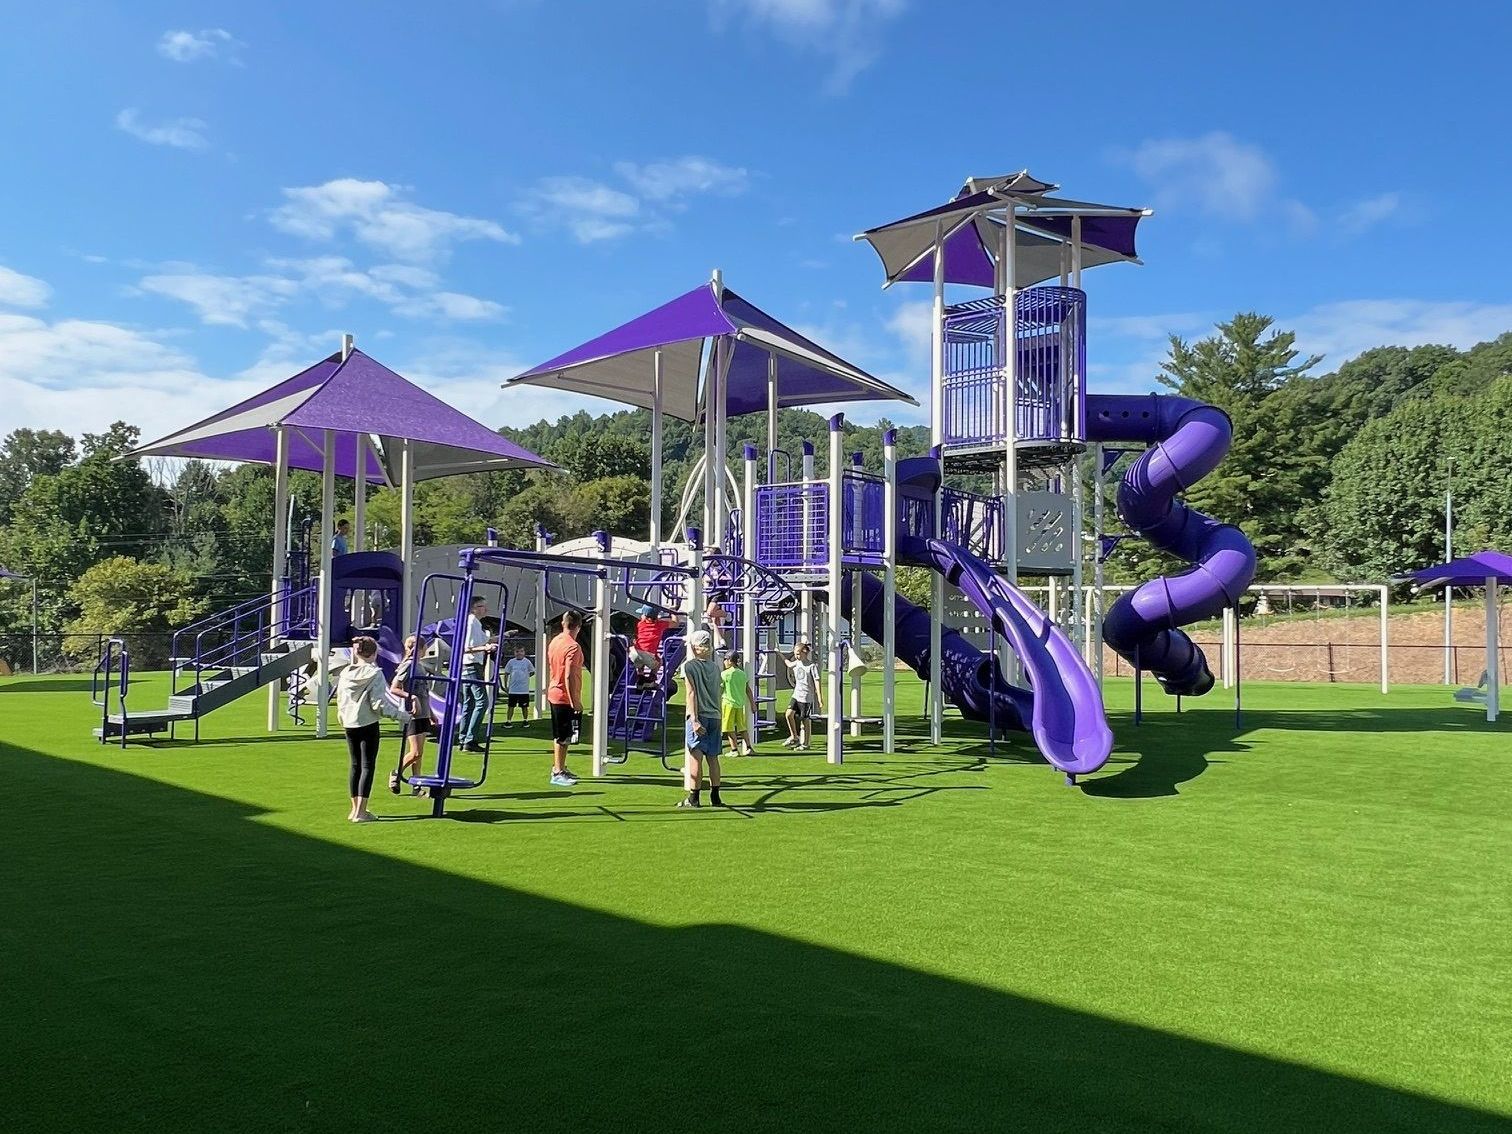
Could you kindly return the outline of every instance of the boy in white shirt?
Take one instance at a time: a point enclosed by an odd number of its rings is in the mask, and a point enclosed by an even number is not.
[[[808,642],[800,640],[795,646],[793,659],[781,658],[789,670],[792,682],[792,697],[785,717],[791,736],[782,743],[785,748],[807,750],[810,746],[813,714],[825,711],[820,691],[819,668],[810,658],[811,651]]]
[[[530,721],[531,680],[535,673],[533,663],[528,659],[524,646],[517,646],[514,655],[504,666],[503,675],[505,681],[507,697],[505,727],[511,727],[516,707],[520,710],[522,724]]]

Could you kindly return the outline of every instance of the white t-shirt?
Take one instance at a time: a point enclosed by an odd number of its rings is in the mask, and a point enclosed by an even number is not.
[[[469,651],[485,644],[487,640],[486,633],[478,617],[470,613],[467,617],[464,639],[464,647]],[[482,666],[485,662],[485,656],[480,652],[470,652],[464,654],[463,664],[467,666]]]
[[[535,672],[534,667],[530,660],[526,658],[512,658],[505,665],[503,670],[507,683],[507,692],[511,694],[526,694],[530,692],[531,684],[531,679]]]
[[[791,674],[793,686],[792,693],[793,700],[803,703],[813,702],[819,671],[817,664],[810,662],[795,662],[791,670]]]

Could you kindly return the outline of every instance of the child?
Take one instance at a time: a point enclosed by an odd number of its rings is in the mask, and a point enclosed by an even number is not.
[[[729,744],[732,756],[752,756],[753,752],[748,737],[748,722],[755,719],[756,707],[749,679],[742,667],[742,657],[738,651],[733,651],[724,658],[722,701],[722,727]]]
[[[353,662],[343,669],[336,688],[338,717],[345,731],[350,759],[349,791],[350,803],[349,821],[356,823],[372,822],[376,818],[367,809],[378,752],[380,717],[386,715],[408,724],[412,718],[390,698],[382,671],[374,664],[378,649],[374,638],[358,637],[353,644]]]
[[[407,769],[410,777],[420,774],[425,742],[432,729],[432,715],[429,686],[423,661],[419,658],[418,641],[416,635],[409,635],[405,640],[403,657],[389,686],[390,692],[402,701],[406,701],[412,719],[404,726],[405,751],[398,769],[390,774],[389,788],[392,793],[399,794],[401,778]],[[420,786],[412,786],[411,795],[420,795]]]
[[[514,656],[504,665],[503,674],[506,683],[507,701],[505,727],[511,726],[516,708],[520,710],[522,723],[528,723],[530,717],[531,679],[535,674],[534,666],[527,656],[525,646],[516,646]]]
[[[795,646],[793,659],[782,658],[790,671],[792,682],[792,697],[785,717],[791,736],[782,743],[785,748],[808,750],[810,746],[813,714],[824,710],[820,686],[818,666],[810,660],[810,648],[808,642],[800,640]]]
[[[696,808],[700,807],[701,762],[706,759],[709,767],[710,801],[716,807],[723,806],[720,796],[720,713],[722,680],[719,665],[713,658],[713,640],[709,631],[700,629],[689,637],[690,656],[683,665],[686,724],[685,740],[687,752],[684,773],[685,797],[677,804],[677,808]]]

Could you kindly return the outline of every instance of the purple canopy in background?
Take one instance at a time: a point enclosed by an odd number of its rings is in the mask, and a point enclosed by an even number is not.
[[[768,407],[768,375],[771,358],[776,358],[778,407],[793,407],[851,401],[894,400],[917,404],[912,397],[813,342],[730,289],[704,284],[507,381],[506,386],[531,384],[585,394],[647,409],[655,402],[655,357],[660,350],[662,362],[661,406],[664,413],[688,421],[698,420],[704,407],[702,382],[706,340],[721,339],[731,344],[725,411],[730,416],[762,411]]]
[[[377,451],[367,449],[364,475],[373,482],[399,483],[399,442],[410,441],[416,481],[472,471],[525,467],[553,468],[551,464],[452,407],[360,351],[353,349],[344,361],[337,353],[256,395],[180,431],[134,450],[129,456],[169,456],[273,465],[276,461],[276,427],[283,426],[289,442],[291,468],[321,472],[325,432],[334,433],[336,475],[355,479],[359,442],[362,437],[379,437]]]
[[[1446,563],[1407,573],[1403,578],[1412,579],[1426,589],[1445,585],[1470,588],[1485,586],[1487,579],[1495,579],[1497,584],[1512,584],[1512,555],[1500,551],[1487,549],[1470,556],[1457,558]]]

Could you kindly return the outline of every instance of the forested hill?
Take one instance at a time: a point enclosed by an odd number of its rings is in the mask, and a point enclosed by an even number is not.
[[[1257,314],[1241,314],[1195,343],[1174,339],[1158,380],[1168,388],[1222,406],[1235,421],[1235,446],[1221,467],[1188,494],[1194,506],[1245,529],[1260,551],[1260,580],[1373,579],[1434,560],[1441,550],[1444,489],[1452,461],[1458,548],[1512,545],[1512,332],[1464,352],[1445,346],[1378,347],[1320,376],[1320,360],[1298,357],[1291,335]],[[41,625],[92,631],[164,627],[267,588],[273,516],[271,475],[267,469],[167,462],[149,468],[115,459],[137,442],[137,430],[120,423],[105,434],[74,438],[61,431],[16,430],[0,441],[0,565],[37,580]],[[417,489],[417,535],[422,544],[480,541],[486,526],[498,527],[505,542],[527,546],[538,521],[564,539],[602,527],[617,534],[642,535],[649,518],[649,414],[643,410],[598,415],[585,413],[502,432],[562,466],[563,473],[494,473],[427,482]],[[827,461],[827,421],[817,413],[787,409],[779,420],[779,475],[798,475],[802,441],[814,442],[821,471]],[[701,441],[696,428],[670,419],[666,424],[665,509],[670,520]],[[28,587],[0,582],[0,648],[30,622]],[[370,538],[381,547],[397,532],[397,495],[380,489],[367,507]],[[1143,578],[1168,567],[1131,539],[1109,565],[1114,578]],[[881,466],[881,424],[847,427],[846,451],[861,451],[871,470]],[[754,415],[730,422],[730,452],[749,440],[765,446],[765,416]],[[916,425],[900,429],[899,455],[925,452],[928,430]],[[319,500],[317,477],[295,474],[295,496],[311,511]],[[349,513],[351,485],[340,484],[340,499]]]

